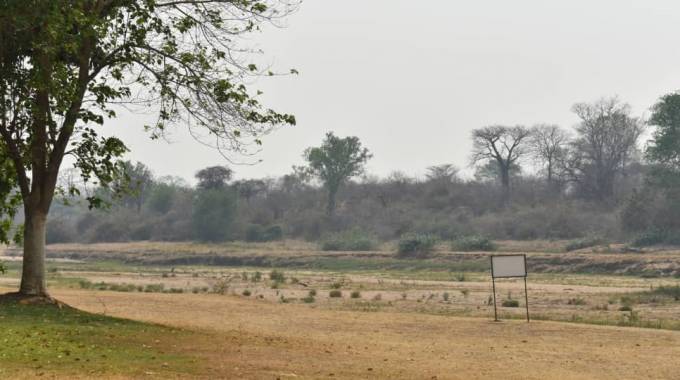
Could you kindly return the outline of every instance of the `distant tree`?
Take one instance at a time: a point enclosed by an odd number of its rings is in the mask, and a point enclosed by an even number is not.
[[[508,204],[510,196],[510,186],[511,174],[514,168],[519,162],[528,152],[528,140],[531,134],[530,130],[522,126],[509,127],[505,126],[495,125],[473,130],[472,136],[473,142],[472,163],[476,164],[480,163],[485,164],[490,160],[496,163],[500,176],[500,180],[503,190],[503,203]]]
[[[170,211],[173,206],[177,192],[179,187],[171,182],[159,181],[153,183],[146,202],[148,209],[159,214],[165,214]]]
[[[649,124],[655,127],[652,139],[646,150],[646,157],[653,164],[653,168],[650,174],[650,178],[652,183],[664,189],[668,192],[675,192],[674,196],[680,197],[680,93],[674,92],[663,96],[652,108],[652,114],[649,120]]]
[[[360,175],[364,172],[365,164],[372,156],[367,149],[362,147],[358,137],[350,137],[340,138],[329,132],[320,147],[313,147],[306,150],[304,157],[308,164],[308,168],[311,173],[319,178],[323,183],[328,193],[327,210],[327,215],[333,216],[336,208],[336,196],[339,189],[344,183],[353,177]]]
[[[435,182],[451,183],[455,181],[457,177],[459,170],[458,168],[451,164],[443,164],[441,165],[431,166],[427,168],[426,176],[428,180]]]
[[[192,224],[194,236],[197,240],[216,242],[227,240],[231,238],[230,228],[236,216],[237,204],[237,196],[234,190],[229,188],[209,188],[198,190],[193,203],[192,218]]]
[[[610,199],[614,194],[616,176],[622,175],[638,150],[637,143],[644,130],[645,125],[642,120],[631,115],[631,109],[629,105],[621,102],[615,97],[601,100],[591,104],[585,103],[578,103],[571,108],[581,120],[576,129],[577,135],[572,144],[569,157],[565,161],[565,167],[571,180],[577,183],[584,195],[600,200]]]
[[[530,148],[532,154],[544,172],[547,183],[551,188],[555,189],[556,185],[562,176],[561,169],[561,164],[566,156],[569,148],[570,138],[568,133],[557,125],[541,124],[533,127],[531,131]]]
[[[195,176],[198,181],[198,188],[203,190],[224,188],[231,179],[233,175],[233,171],[229,168],[225,166],[211,166],[203,169],[197,172]]]
[[[120,174],[111,186],[120,200],[120,202],[124,207],[134,209],[138,212],[141,212],[142,207],[150,191],[153,181],[153,175],[150,169],[144,164],[140,162],[134,164],[130,161],[124,161],[118,164],[121,166]]]
[[[476,181],[484,183],[492,182],[501,183],[501,174],[498,163],[494,160],[487,160],[486,163],[480,163],[475,167],[474,178]],[[522,173],[522,168],[520,164],[516,164],[511,167],[509,175],[511,179],[520,176]]]
[[[251,199],[266,191],[267,187],[265,182],[262,180],[249,179],[251,180],[243,180],[239,181],[234,184],[238,191],[240,197],[246,200],[246,203],[250,203]]]

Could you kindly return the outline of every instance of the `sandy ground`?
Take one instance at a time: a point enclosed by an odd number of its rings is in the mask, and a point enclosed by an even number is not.
[[[435,316],[410,313],[335,311],[294,304],[281,304],[229,296],[208,295],[100,292],[76,290],[55,290],[54,295],[65,302],[87,311],[204,331],[194,342],[182,343],[182,350],[207,359],[206,378],[283,379],[315,378],[462,379],[677,379],[680,375],[680,333],[670,331],[592,326],[561,323],[508,321],[497,323],[484,319]]]

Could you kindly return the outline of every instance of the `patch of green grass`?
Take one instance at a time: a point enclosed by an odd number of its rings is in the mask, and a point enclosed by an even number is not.
[[[40,305],[23,305],[13,302],[5,302],[0,305],[0,324],[2,328],[0,339],[0,378],[51,375],[62,377],[77,376],[92,377],[111,375],[138,377],[146,376],[150,373],[161,377],[182,374],[189,376],[197,370],[189,357],[169,353],[167,349],[169,340],[175,341],[186,333],[173,329],[131,321],[86,313],[66,307],[60,309],[54,306]]]

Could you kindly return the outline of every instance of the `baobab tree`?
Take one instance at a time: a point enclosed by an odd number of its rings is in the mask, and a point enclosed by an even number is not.
[[[18,206],[17,196],[23,206],[25,219],[23,238],[23,266],[19,295],[49,298],[45,284],[45,243],[46,221],[55,192],[59,171],[65,156],[70,155],[85,180],[107,187],[114,177],[117,159],[128,150],[119,138],[99,136],[96,126],[115,116],[113,105],[122,103],[157,110],[158,117],[155,123],[146,126],[153,139],[162,136],[164,130],[171,125],[182,125],[190,128],[194,136],[207,136],[205,141],[225,153],[246,153],[249,147],[260,143],[260,137],[277,125],[295,123],[294,117],[265,108],[259,102],[257,96],[247,85],[253,76],[268,74],[252,63],[252,52],[243,43],[243,36],[258,30],[263,23],[276,22],[297,8],[295,1],[261,0],[148,0],[126,1],[104,0],[52,0],[48,1],[0,1],[0,172],[0,208],[4,215],[12,215],[7,209]],[[1,189],[8,186],[19,189],[8,194]]]
[[[497,165],[503,192],[503,205],[508,203],[510,195],[510,176],[513,169],[518,165],[518,161],[528,153],[527,140],[531,133],[526,127],[520,126],[511,127],[498,125],[495,125],[473,130],[472,136],[473,142],[472,164],[485,163],[491,161]]]

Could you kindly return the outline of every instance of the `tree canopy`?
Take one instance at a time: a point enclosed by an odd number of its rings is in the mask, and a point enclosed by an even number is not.
[[[347,180],[364,172],[365,163],[372,157],[368,149],[363,147],[358,137],[353,136],[342,138],[335,136],[332,132],[328,132],[321,146],[307,149],[304,155],[311,173],[319,178],[328,192],[327,213],[333,216],[336,206],[336,195],[338,190]]]

